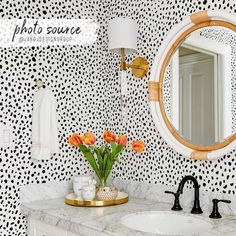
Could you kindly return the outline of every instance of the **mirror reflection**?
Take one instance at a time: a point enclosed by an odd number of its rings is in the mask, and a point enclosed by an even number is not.
[[[219,26],[212,26],[199,29],[193,32],[177,47],[166,68],[163,83],[163,100],[165,111],[170,122],[177,132],[185,139],[192,144],[200,146],[211,146],[221,142],[231,135],[235,133],[236,125],[236,113],[236,73],[235,69],[236,61],[236,37],[235,32],[227,28]]]

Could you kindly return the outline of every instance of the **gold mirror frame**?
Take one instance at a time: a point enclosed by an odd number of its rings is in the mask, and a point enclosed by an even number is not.
[[[212,160],[217,158],[236,148],[236,133],[232,135],[220,143],[215,144],[211,146],[200,146],[192,144],[181,136],[173,127],[168,118],[164,108],[163,93],[163,82],[166,68],[174,51],[190,33],[199,29],[211,26],[218,26],[225,27],[235,32],[236,32],[236,15],[231,15],[225,12],[219,11],[202,11],[193,14],[187,18],[182,22],[172,29],[168,36],[159,50],[155,58],[151,72],[151,78],[149,82],[149,103],[154,121],[159,131],[162,135],[164,139],[170,146],[183,155],[196,160]]]
[[[176,132],[169,120],[167,116],[164,108],[163,93],[163,82],[166,68],[174,51],[189,34],[199,29],[204,28],[210,26],[220,26],[225,27],[232,30],[236,33],[236,25],[230,23],[225,21],[217,20],[209,20],[209,21],[198,23],[187,30],[176,40],[168,52],[166,56],[162,65],[160,76],[159,85],[159,99],[161,112],[164,119],[166,125],[169,130],[176,139],[184,145],[192,149],[199,151],[209,151],[216,150],[222,148],[226,146],[236,139],[236,133],[231,136],[222,142],[211,146],[200,146],[192,144],[189,142]]]

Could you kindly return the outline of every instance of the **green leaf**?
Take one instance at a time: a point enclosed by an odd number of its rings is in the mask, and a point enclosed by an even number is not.
[[[113,161],[114,162],[118,160],[118,157],[121,152],[122,152],[123,148],[124,147],[113,142],[111,142],[111,147],[112,151],[111,153]]]
[[[90,149],[88,149],[85,145],[81,144],[80,143],[79,147],[81,151],[87,159],[92,168],[95,172],[99,179],[101,178],[101,176],[96,162],[93,154]]]
[[[111,154],[108,156],[107,164],[106,162],[106,167],[104,177],[105,181],[107,181],[107,179],[109,176],[113,166],[114,162],[114,161]]]
[[[109,153],[107,151],[104,155],[103,162],[103,166],[102,171],[103,169],[102,174],[103,172],[102,176],[104,177],[105,175],[106,167],[108,159],[108,157]]]
[[[117,145],[116,149],[116,153],[119,154],[123,151],[123,146],[121,145]]]
[[[110,145],[111,145],[112,155],[114,155],[116,151],[117,144],[115,142],[111,142]]]
[[[98,160],[99,168],[101,174],[102,171],[103,163],[103,159],[101,153],[101,151],[95,146],[94,145],[94,150],[97,156]]]
[[[104,157],[106,148],[106,145],[102,145],[99,150],[102,158]]]

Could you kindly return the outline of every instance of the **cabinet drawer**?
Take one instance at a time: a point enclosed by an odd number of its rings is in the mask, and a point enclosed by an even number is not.
[[[67,236],[67,232],[64,230],[54,226],[52,226],[41,221],[30,218],[28,222],[28,236]]]
[[[42,231],[37,229],[36,228],[34,233],[36,233],[33,235],[38,236],[53,236],[56,234],[52,234],[44,231],[45,230]]]

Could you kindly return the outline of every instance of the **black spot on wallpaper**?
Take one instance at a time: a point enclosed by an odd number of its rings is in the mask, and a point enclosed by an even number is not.
[[[26,235],[26,220],[20,212],[19,201],[19,190],[21,185],[54,181],[68,180],[75,174],[90,172],[86,160],[68,145],[66,140],[70,133],[79,131],[83,132],[93,130],[98,137],[105,124],[103,104],[105,91],[105,79],[101,76],[104,74],[102,65],[105,57],[102,45],[102,39],[100,36],[95,44],[87,46],[56,46],[17,48],[0,48],[0,123],[10,124],[13,129],[13,146],[9,148],[0,148],[0,236]],[[42,79],[46,87],[51,89],[57,101],[57,107],[59,130],[60,152],[49,160],[35,161],[31,159],[31,136],[33,96],[38,89],[34,87],[36,79]],[[20,1],[16,4],[6,1],[2,6],[3,11],[0,15],[2,19],[27,17],[32,18],[93,18],[101,25],[103,21],[102,8],[96,1],[68,1],[64,2],[32,1],[29,6],[27,1]],[[98,33],[103,36],[104,28],[100,27]]]
[[[235,195],[235,151],[225,157],[212,162],[202,162],[192,161],[179,155],[163,141],[155,127],[149,109],[147,95],[147,90],[150,73],[143,80],[137,80],[128,72],[127,76],[129,93],[128,102],[129,111],[127,124],[123,127],[121,117],[119,73],[119,57],[107,52],[107,24],[109,19],[118,16],[129,16],[136,20],[139,26],[138,43],[139,48],[138,54],[147,58],[151,65],[156,53],[164,38],[173,25],[179,22],[186,16],[196,11],[207,9],[217,9],[233,13],[235,9],[235,1],[199,1],[171,0],[167,1],[139,0],[122,1],[118,0],[108,1],[79,1],[75,0],[59,1],[55,0],[51,1],[46,0],[30,1],[20,0],[15,2],[4,0],[0,2],[0,19],[23,18],[94,18],[100,24],[98,41],[91,46],[43,47],[0,49],[0,122],[10,124],[14,131],[14,142],[12,148],[0,148],[0,236],[26,236],[26,221],[19,208],[19,189],[21,185],[54,181],[69,180],[74,175],[80,173],[86,173],[91,172],[84,157],[67,145],[66,139],[72,131],[84,132],[90,130],[99,138],[103,129],[108,128],[118,133],[125,129],[130,139],[143,138],[146,144],[146,151],[142,154],[137,156],[130,152],[121,156],[121,165],[117,166],[112,176],[139,181],[176,185],[182,176],[189,174],[195,175],[200,182],[202,189],[227,193]],[[60,142],[60,154],[53,156],[50,160],[37,162],[31,159],[31,125],[33,97],[36,90],[33,86],[34,80],[39,78],[54,92],[57,102]],[[128,56],[126,60],[131,61],[132,56]]]
[[[146,151],[137,157],[131,152],[123,154],[121,163],[113,173],[113,176],[131,180],[165,184],[176,186],[184,175],[193,175],[200,181],[201,189],[214,192],[218,191],[224,193],[235,194],[235,154],[235,150],[218,160],[206,162],[197,161],[193,161],[180,155],[167,145],[159,134],[155,126],[150,113],[147,95],[147,90],[150,70],[148,76],[140,80],[135,79],[129,71],[127,76],[129,93],[128,98],[128,121],[125,127],[127,134],[131,140],[135,138],[143,138],[146,144]],[[149,60],[151,66],[158,49],[171,28],[185,17],[197,11],[208,9],[215,10],[219,10],[235,14],[235,1],[227,1],[227,3],[222,1],[208,1],[204,5],[202,1],[160,1],[156,2],[150,1],[119,1],[114,1],[108,5],[108,19],[119,16],[126,16],[131,17],[137,21],[139,26],[138,39],[138,55],[143,56]],[[107,111],[109,111],[107,121],[108,126],[119,132],[123,131],[120,103],[119,99],[115,99],[120,88],[119,82],[118,63],[115,64],[114,55],[109,54],[107,60],[110,64],[109,71],[110,78],[109,83],[110,91]],[[127,56],[128,62],[136,55]]]

